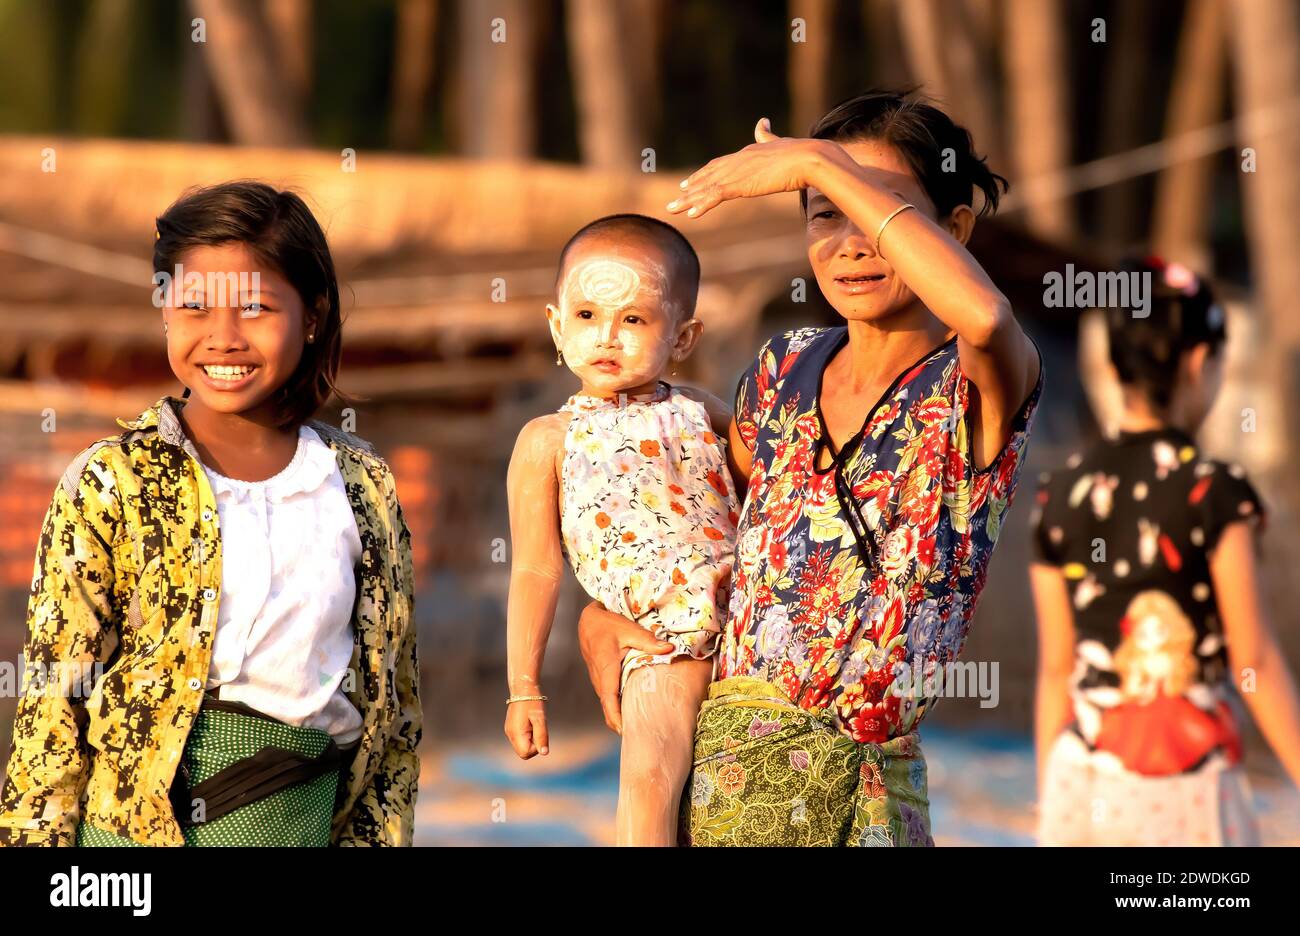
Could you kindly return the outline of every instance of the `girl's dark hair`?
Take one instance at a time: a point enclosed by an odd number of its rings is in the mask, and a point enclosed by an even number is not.
[[[1178,374],[1180,354],[1201,343],[1208,343],[1210,355],[1218,354],[1226,339],[1226,325],[1224,313],[1207,284],[1184,266],[1167,263],[1156,256],[1141,259],[1129,258],[1119,265],[1124,274],[1150,275],[1150,296],[1146,316],[1136,318],[1132,308],[1113,306],[1105,308],[1110,358],[1123,384],[1136,388],[1159,410],[1166,410],[1171,402]]]
[[[814,124],[809,133],[812,138],[843,142],[878,140],[892,146],[898,150],[935,206],[939,218],[944,218],[960,205],[972,206],[973,191],[977,188],[985,195],[977,216],[981,217],[996,211],[1001,194],[1009,189],[1009,181],[987,168],[984,157],[976,156],[971,134],[913,87],[902,90],[869,90],[835,106]],[[952,154],[951,170],[945,171],[945,158],[949,149]],[[806,213],[807,193],[805,188],[801,193],[801,204]]]
[[[334,385],[341,357],[341,318],[339,292],[334,265],[324,232],[303,200],[293,192],[278,190],[262,182],[242,180],[189,190],[156,219],[153,271],[171,276],[182,254],[193,247],[238,242],[245,244],[259,260],[273,267],[291,283],[307,310],[315,310],[314,341],[305,344],[296,370],[272,397],[278,424],[283,427],[298,426],[314,415],[332,395],[347,399]]]

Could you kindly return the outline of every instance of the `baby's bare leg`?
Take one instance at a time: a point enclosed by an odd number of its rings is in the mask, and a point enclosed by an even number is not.
[[[690,771],[697,715],[712,677],[712,661],[681,657],[670,663],[643,666],[630,673],[622,697],[623,726],[616,839],[618,845],[674,846],[680,797]]]

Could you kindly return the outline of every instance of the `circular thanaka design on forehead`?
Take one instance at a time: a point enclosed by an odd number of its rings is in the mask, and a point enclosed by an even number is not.
[[[597,304],[619,308],[633,302],[641,286],[641,277],[633,268],[623,263],[607,259],[594,259],[581,264],[571,271],[569,277],[571,283],[576,285],[584,299]]]

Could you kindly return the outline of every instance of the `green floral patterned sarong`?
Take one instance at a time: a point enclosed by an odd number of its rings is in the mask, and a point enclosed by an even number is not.
[[[773,684],[742,675],[713,683],[699,715],[695,741],[694,768],[683,797],[681,816],[684,842],[697,846],[748,845],[810,846],[892,846],[931,845],[926,767],[916,732],[878,744],[853,742],[824,718],[791,704]]]

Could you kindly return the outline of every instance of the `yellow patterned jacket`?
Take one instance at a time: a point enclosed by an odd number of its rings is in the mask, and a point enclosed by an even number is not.
[[[193,444],[185,437],[177,413],[185,401],[166,396],[133,421],[117,420],[127,432],[94,443],[72,460],[44,518],[29,604],[24,686],[17,709],[5,782],[0,796],[0,844],[72,845],[79,820],[147,845],[185,844],[168,797],[181,753],[204,694],[221,597],[222,561],[217,505]],[[365,441],[313,419],[309,424],[335,452],[362,544],[352,625],[356,644],[344,690],[363,716],[362,734],[332,823],[332,845],[410,845],[419,771],[416,749],[422,732],[410,540],[389,467]]]

